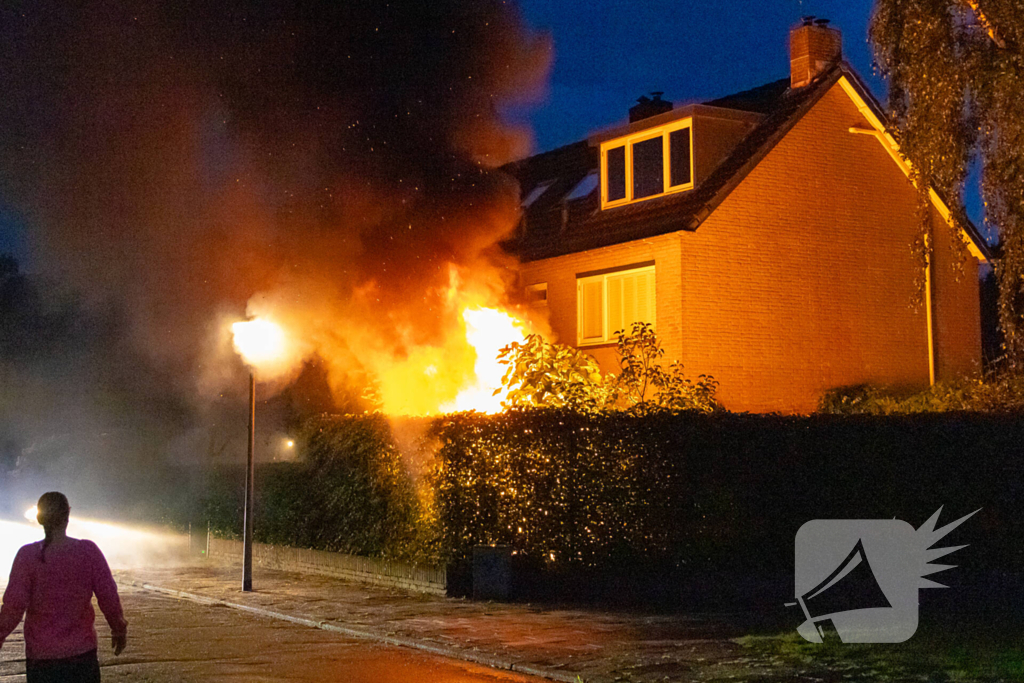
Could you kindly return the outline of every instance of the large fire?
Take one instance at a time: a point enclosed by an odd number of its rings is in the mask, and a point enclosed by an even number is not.
[[[376,369],[381,404],[385,414],[419,416],[458,411],[499,412],[504,395],[500,390],[505,367],[496,360],[500,349],[513,342],[522,342],[531,329],[530,325],[507,311],[494,307],[472,304],[461,307],[460,332],[451,334],[441,345],[416,347],[403,359],[386,358]]]
[[[476,355],[474,366],[475,382],[461,390],[454,400],[441,408],[442,412],[466,411],[471,410],[487,413],[499,412],[506,392],[500,390],[505,367],[496,360],[500,349],[513,342],[524,342],[526,334],[523,322],[500,310],[492,308],[466,308],[461,314],[466,324],[466,341],[473,349]]]
[[[453,285],[449,293],[452,316],[458,321],[434,344],[410,344],[405,354],[399,355],[374,347],[374,340],[358,329],[335,328],[335,334],[361,350],[360,361],[374,381],[380,408],[389,415],[421,416],[458,411],[499,412],[505,395],[501,388],[501,380],[506,369],[497,359],[500,349],[513,342],[522,342],[534,327],[510,311],[486,303],[484,297],[472,297]],[[251,320],[232,324],[235,349],[247,364],[257,370],[261,382],[285,379],[300,366],[302,358],[315,351],[331,366],[343,366],[346,361],[338,360],[338,347],[324,342],[323,332],[307,326],[306,318],[282,308],[263,310]]]

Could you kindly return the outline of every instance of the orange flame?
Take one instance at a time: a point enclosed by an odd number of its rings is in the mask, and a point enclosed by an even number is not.
[[[353,389],[349,383],[367,377],[373,382],[380,409],[388,415],[423,416],[456,411],[500,412],[504,393],[497,394],[505,368],[496,359],[501,348],[515,341],[522,342],[543,321],[526,321],[496,302],[502,298],[498,289],[464,282],[454,268],[443,294],[444,329],[438,337],[428,342],[420,340],[414,327],[398,328],[398,343],[382,343],[373,325],[345,324],[359,317],[348,317],[344,308],[336,308],[321,299],[296,307],[294,297],[279,294],[250,300],[249,313],[258,317],[248,322],[233,325],[236,348],[248,363],[258,369],[261,381],[285,380],[295,374],[303,359],[316,354],[325,362],[332,388],[339,393]]]
[[[524,342],[526,335],[523,323],[507,313],[493,308],[465,308],[462,315],[466,323],[466,340],[477,356],[474,364],[475,382],[461,390],[452,402],[441,407],[443,412],[475,410],[479,412],[490,413],[499,413],[506,392],[493,393],[501,388],[501,380],[506,369],[496,360],[500,349],[512,342]]]
[[[468,305],[462,308],[463,335],[450,335],[443,345],[417,347],[403,360],[388,359],[377,371],[382,407],[385,413],[397,415],[428,415],[446,412],[473,410],[486,413],[500,412],[504,393],[494,394],[500,387],[505,368],[497,360],[499,349],[514,341],[523,341],[529,329],[528,324],[505,311],[489,307]]]

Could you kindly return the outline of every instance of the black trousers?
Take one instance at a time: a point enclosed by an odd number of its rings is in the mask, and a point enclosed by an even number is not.
[[[27,660],[26,665],[27,683],[100,683],[101,679],[96,649],[86,653],[67,658],[48,660]]]

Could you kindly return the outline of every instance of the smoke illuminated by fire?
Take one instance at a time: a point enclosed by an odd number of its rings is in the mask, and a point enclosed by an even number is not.
[[[32,271],[44,296],[28,296],[10,319],[27,321],[11,333],[0,373],[9,376],[13,419],[0,427],[0,483],[8,460],[29,471],[42,470],[68,493],[142,500],[167,489],[157,465],[220,458],[243,450],[246,367],[233,347],[230,325],[241,320],[270,320],[282,329],[283,351],[254,361],[262,400],[272,404],[257,424],[272,434],[322,411],[355,412],[378,406],[389,415],[423,415],[458,409],[496,410],[497,348],[547,327],[514,304],[515,259],[504,247],[520,222],[520,187],[501,167],[531,152],[531,132],[501,114],[544,99],[553,52],[551,39],[527,26],[515,4],[498,0],[440,0],[430,3],[318,3],[301,8],[279,1],[146,2],[50,3],[45,9],[11,13],[1,25],[0,68],[10,106],[0,108],[0,187],[5,212],[24,220]]]

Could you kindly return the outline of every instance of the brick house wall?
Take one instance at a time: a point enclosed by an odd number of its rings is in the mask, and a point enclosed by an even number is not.
[[[681,359],[691,377],[708,372],[720,380],[720,400],[732,411],[811,412],[827,389],[866,383],[911,389],[925,388],[929,383],[927,318],[923,305],[913,307],[915,262],[910,246],[917,230],[916,191],[876,138],[849,133],[850,127],[868,128],[869,124],[837,83],[809,110],[696,231],[678,233],[522,264],[521,285],[547,281],[551,329],[562,343],[576,344],[576,273],[654,260],[656,268],[657,330],[666,350],[666,360]],[[942,218],[935,214],[936,261],[932,276],[936,380],[978,371],[981,356],[977,261],[969,256],[958,282],[951,267],[950,232]],[[587,347],[607,371],[616,371],[614,347]]]

